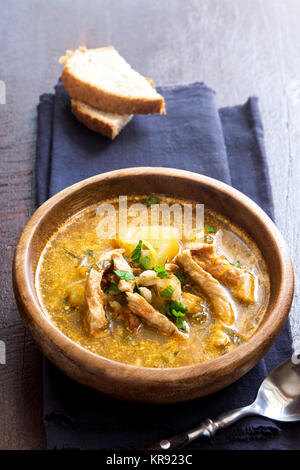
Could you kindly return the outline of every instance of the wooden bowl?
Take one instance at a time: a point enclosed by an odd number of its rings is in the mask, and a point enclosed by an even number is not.
[[[15,252],[13,271],[14,292],[18,307],[25,324],[45,356],[70,377],[84,385],[120,399],[152,403],[169,403],[189,400],[212,393],[234,382],[253,367],[264,355],[277,337],[287,318],[293,295],[293,269],[288,249],[281,235],[271,220],[254,202],[238,191],[214,179],[185,171],[163,168],[142,167],[114,171],[92,177],[67,188],[46,201],[33,215],[25,227],[21,236]],[[167,195],[202,203],[231,219],[248,233],[260,249],[269,269],[271,284],[270,301],[262,322],[253,337],[232,352],[210,361],[183,367],[166,369],[138,367],[116,362],[96,355],[73,342],[52,324],[43,311],[37,299],[34,276],[40,253],[51,234],[72,215],[87,206],[118,195],[151,194],[155,193]]]

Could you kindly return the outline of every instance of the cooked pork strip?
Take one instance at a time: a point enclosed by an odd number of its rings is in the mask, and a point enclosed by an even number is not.
[[[169,336],[173,334],[180,338],[187,339],[184,334],[179,331],[175,324],[171,322],[168,318],[152,307],[142,296],[137,293],[133,293],[127,292],[126,294],[128,301],[128,305],[131,311],[136,315],[144,320],[149,326],[157,329],[164,334]]]
[[[174,263],[167,263],[165,266],[166,271],[171,272],[177,272],[179,269],[178,265]]]
[[[122,314],[125,322],[129,330],[133,332],[137,332],[141,326],[142,324],[139,318],[127,308],[125,308]]]
[[[90,271],[87,277],[86,286],[86,298],[88,306],[85,318],[85,324],[90,334],[94,336],[101,334],[103,329],[107,327],[108,323],[105,313],[104,305],[105,299],[105,295],[101,288],[101,283],[104,272],[111,266],[112,258],[113,254],[118,251],[121,257],[120,250],[112,250],[101,253],[97,259],[97,265],[100,269],[99,271],[93,268]]]
[[[120,251],[115,250],[112,254],[112,259],[114,264],[114,268],[117,270],[128,272],[128,273],[133,274],[132,268],[130,266],[120,252]],[[121,279],[118,284],[118,287],[120,291],[125,292],[133,292],[135,281],[133,280],[123,280]]]
[[[185,250],[177,255],[176,262],[180,264],[183,269],[190,277],[203,291],[208,297],[214,309],[215,315],[224,323],[228,325],[232,324],[234,317],[233,311],[231,305],[224,289],[218,281],[210,274],[201,267],[192,257],[190,250]]]
[[[97,265],[99,268],[99,269],[104,271],[110,267],[112,259],[112,254],[116,251],[114,250],[110,250],[108,251],[103,252],[97,257],[96,261]]]
[[[203,244],[202,248],[192,251],[192,255],[199,265],[226,286],[241,300],[248,303],[255,303],[255,278],[247,269],[234,266],[227,260],[225,256],[216,254],[215,249],[213,245]]]
[[[92,267],[87,277],[86,288],[86,298],[88,306],[86,313],[85,320],[86,326],[88,330],[91,335],[96,336],[101,333],[103,329],[108,325],[108,321],[105,315],[104,304],[104,294],[101,288],[101,282],[104,270],[98,271]]]

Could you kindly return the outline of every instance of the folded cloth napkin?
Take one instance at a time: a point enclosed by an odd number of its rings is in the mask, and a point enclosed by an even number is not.
[[[184,169],[211,176],[234,186],[255,200],[269,215],[273,218],[273,204],[264,147],[262,124],[256,98],[249,98],[245,105],[217,110],[214,101],[214,92],[203,84],[197,83],[185,86],[162,87],[158,90],[166,98],[167,116],[136,116],[113,142],[88,130],[73,117],[70,110],[70,100],[60,82],[55,89],[55,95],[42,95],[38,109],[37,186],[38,204],[67,186],[90,176],[115,169],[138,166],[160,166]],[[45,359],[44,366],[44,416],[47,436],[48,448],[99,449],[131,449],[150,441],[186,430],[197,425],[203,416],[213,417],[223,411],[249,404],[255,397],[256,392],[263,379],[271,369],[292,354],[290,333],[287,325],[275,344],[258,365],[242,378],[227,388],[207,397],[184,403],[167,405],[146,405],[122,402],[84,388],[65,376]],[[195,441],[186,449],[250,449],[297,448],[296,433],[300,428],[297,424],[288,426],[258,417],[253,417],[241,421],[230,428],[222,431],[212,439]]]

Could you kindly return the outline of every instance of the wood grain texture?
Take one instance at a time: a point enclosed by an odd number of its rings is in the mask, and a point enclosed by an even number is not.
[[[180,0],[63,0],[11,0],[1,3],[0,30],[1,48],[0,79],[7,84],[7,105],[0,105],[0,208],[1,292],[0,339],[7,341],[7,366],[0,365],[0,448],[44,448],[45,442],[42,420],[42,389],[40,356],[30,338],[25,332],[19,317],[12,294],[11,279],[12,255],[19,235],[34,206],[34,184],[33,171],[36,135],[36,106],[40,93],[52,91],[61,69],[56,59],[68,48],[76,48],[79,44],[91,47],[113,44],[139,72],[154,79],[155,84],[185,83],[198,80],[204,81],[217,91],[218,106],[240,104],[251,94],[259,96],[265,129],[266,144],[274,196],[277,225],[288,242],[296,270],[296,292],[291,317],[294,338],[300,339],[300,324],[296,307],[299,296],[299,234],[300,120],[300,71],[299,0],[190,0],[184,3]]]

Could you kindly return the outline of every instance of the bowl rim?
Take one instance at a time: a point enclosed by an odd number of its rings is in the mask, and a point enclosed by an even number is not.
[[[44,202],[33,214],[24,227],[15,251],[13,266],[13,283],[15,296],[22,305],[22,317],[31,330],[32,323],[43,331],[51,341],[65,357],[83,365],[91,371],[104,371],[106,375],[116,377],[149,382],[150,378],[161,384],[187,378],[193,378],[200,375],[215,373],[221,369],[227,370],[235,364],[244,365],[258,347],[266,343],[270,337],[270,333],[275,331],[275,335],[269,341],[267,350],[275,340],[287,318],[292,301],[294,286],[294,277],[292,263],[287,245],[278,229],[266,213],[251,199],[236,189],[214,178],[184,170],[162,167],[132,167],[107,172],[90,177],[65,188]],[[226,195],[237,200],[240,205],[254,214],[259,221],[264,226],[277,249],[282,276],[282,280],[275,304],[269,317],[250,339],[231,352],[208,361],[180,367],[170,368],[152,368],[136,366],[115,361],[96,354],[86,349],[66,336],[52,322],[39,303],[34,284],[33,290],[29,280],[29,269],[30,263],[29,248],[36,229],[56,204],[67,196],[77,192],[91,184],[98,183],[103,180],[132,176],[149,175],[163,175],[169,177],[184,178],[221,192]],[[126,375],[130,368],[130,375]],[[264,355],[262,353],[258,360]]]

